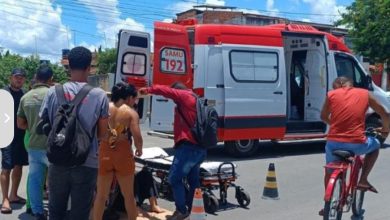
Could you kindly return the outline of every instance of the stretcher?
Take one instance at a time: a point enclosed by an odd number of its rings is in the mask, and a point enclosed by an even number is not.
[[[241,207],[247,207],[250,203],[250,196],[243,188],[235,184],[238,177],[236,170],[237,166],[230,162],[226,162],[206,161],[201,164],[200,169],[200,176],[201,188],[203,192],[203,199],[206,212],[213,213],[217,211],[220,205],[227,205],[227,192],[229,187],[235,188],[235,196],[238,202]],[[135,158],[136,162],[150,171],[157,180],[157,185],[159,197],[173,201],[173,195],[172,190],[168,182],[168,174],[173,161],[174,156],[169,156],[162,148],[156,147],[143,149],[143,156]],[[212,191],[219,190],[219,200]],[[188,185],[186,183],[187,188],[188,190]]]

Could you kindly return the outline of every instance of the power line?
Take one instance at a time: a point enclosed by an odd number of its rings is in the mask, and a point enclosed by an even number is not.
[[[61,26],[59,26],[44,22],[40,20],[34,19],[17,14],[1,9],[0,10],[1,11],[8,14],[18,17],[23,18],[30,21],[35,21],[42,24],[48,25],[52,27],[55,27],[57,31],[68,33],[68,31],[67,30],[63,30]],[[105,37],[97,35],[96,35],[81,31],[74,29],[70,29],[70,31],[71,31],[85,35],[93,37],[95,37],[98,39],[102,39]],[[106,38],[111,40],[115,40],[117,39],[110,38]]]
[[[68,17],[72,20],[72,19],[79,18],[93,22],[101,22],[111,24],[122,24],[114,21],[113,21],[94,18],[82,16],[75,14],[70,13],[68,14],[62,14],[63,16]],[[42,12],[47,13],[57,14],[57,12],[44,10],[40,9],[33,8],[24,6],[16,5],[10,5],[6,3],[3,3],[8,5],[8,7],[16,7],[25,9],[33,12],[38,11]],[[146,25],[143,25],[133,24],[133,26],[142,27],[146,27]],[[88,15],[90,16],[90,12]],[[120,19],[119,17],[118,19]],[[151,17],[150,19],[152,19]],[[79,21],[78,19],[77,21]],[[150,27],[149,25],[148,27]]]

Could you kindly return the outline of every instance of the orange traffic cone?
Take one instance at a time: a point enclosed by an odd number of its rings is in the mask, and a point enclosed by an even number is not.
[[[272,199],[276,200],[279,199],[277,185],[276,178],[275,167],[274,163],[270,163],[269,165],[268,172],[266,178],[266,183],[263,191],[263,195],[262,198],[265,199]]]
[[[202,192],[200,188],[196,188],[195,191],[194,196],[193,203],[189,220],[204,220],[206,219],[206,215],[204,207],[203,198]]]

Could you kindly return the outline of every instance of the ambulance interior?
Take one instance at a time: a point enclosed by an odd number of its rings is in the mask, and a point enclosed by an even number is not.
[[[284,37],[284,46],[286,62],[287,84],[287,113],[288,117],[287,126],[287,133],[324,133],[326,130],[326,126],[321,120],[320,115],[323,103],[325,99],[327,90],[327,77],[326,54],[326,48],[323,40],[318,36],[305,35],[305,36],[288,35]]]

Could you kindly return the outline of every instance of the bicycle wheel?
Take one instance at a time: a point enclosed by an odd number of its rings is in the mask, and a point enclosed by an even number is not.
[[[330,201],[325,202],[324,211],[324,220],[341,220],[342,214],[342,207],[340,207],[342,192],[342,181],[341,176],[338,176],[334,183],[331,196]]]
[[[354,189],[353,195],[352,208],[352,212],[354,216],[362,216],[364,213],[363,204],[365,192],[360,190]]]

